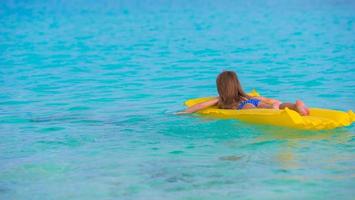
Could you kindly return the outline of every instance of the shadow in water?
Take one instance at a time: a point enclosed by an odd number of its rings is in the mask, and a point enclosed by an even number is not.
[[[330,142],[341,143],[346,143],[351,140],[354,134],[345,128],[341,128],[329,130],[315,131],[303,130],[299,130],[280,127],[260,126],[256,129],[263,133],[256,139],[260,142],[268,141],[273,140],[296,141],[308,141],[325,140],[329,140]]]
[[[267,127],[260,127],[260,131],[262,134],[256,138],[256,143],[260,143],[272,141],[282,141],[280,148],[276,154],[274,155],[275,161],[279,163],[283,169],[293,169],[302,168],[302,162],[300,157],[302,155],[309,154],[310,149],[314,148],[315,144],[323,141],[325,142],[322,148],[327,148],[332,146],[336,147],[342,144],[344,145],[349,144],[352,140],[355,135],[345,128],[333,129],[334,130],[311,131],[297,130],[285,128]],[[316,146],[316,151],[319,151]]]

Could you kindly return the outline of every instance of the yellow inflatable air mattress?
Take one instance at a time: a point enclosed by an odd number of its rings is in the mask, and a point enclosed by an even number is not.
[[[310,112],[310,116],[302,116],[298,113],[294,111],[287,108],[283,110],[269,109],[253,109],[235,110],[219,109],[215,106],[201,110],[198,113],[214,117],[226,119],[235,119],[252,123],[273,125],[277,126],[281,126],[299,129],[310,130],[320,130],[333,129],[338,127],[347,126],[351,125],[355,120],[355,114],[350,110],[346,112],[334,110],[318,108],[309,108]],[[186,106],[190,107],[198,103],[204,102],[214,97],[205,97],[203,98],[199,98],[187,100],[185,103]],[[260,96],[255,90],[248,94],[251,96]]]

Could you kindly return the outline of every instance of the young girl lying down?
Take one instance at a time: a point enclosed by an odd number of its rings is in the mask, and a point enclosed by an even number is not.
[[[193,113],[211,106],[217,105],[220,109],[253,109],[257,108],[280,109],[288,108],[298,112],[301,115],[309,115],[309,110],[301,100],[298,100],[294,103],[281,103],[279,100],[262,97],[251,97],[244,92],[235,72],[231,71],[224,71],[218,75],[216,82],[219,96],[205,102],[200,103],[188,108],[184,111],[176,113],[179,114],[184,114]]]

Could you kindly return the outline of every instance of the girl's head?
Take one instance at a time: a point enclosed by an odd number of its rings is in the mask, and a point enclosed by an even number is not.
[[[243,90],[237,76],[235,72],[231,71],[223,71],[223,72],[219,74],[216,81],[217,85],[217,89],[219,94],[219,100],[218,104],[219,108],[226,109],[236,109],[238,105],[242,98],[249,98],[248,96]]]

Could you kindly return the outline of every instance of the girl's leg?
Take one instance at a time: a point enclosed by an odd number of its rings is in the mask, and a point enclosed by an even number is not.
[[[289,103],[288,102],[280,104],[279,109],[283,109],[288,108],[298,112],[298,111],[295,104],[293,103]]]
[[[246,104],[241,108],[244,109],[250,109],[257,108],[252,104],[248,103]]]
[[[274,105],[270,104],[260,101],[257,107],[260,108],[272,109],[274,107],[272,106]]]
[[[307,107],[306,107],[302,101],[298,100],[297,100],[295,104],[291,103],[284,103],[280,104],[279,108],[281,109],[285,109],[286,107],[295,111],[299,113],[304,116],[305,115],[309,115],[309,111]]]

